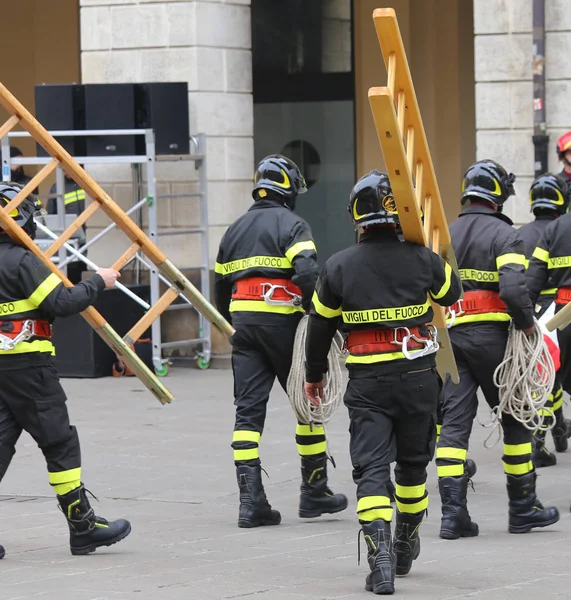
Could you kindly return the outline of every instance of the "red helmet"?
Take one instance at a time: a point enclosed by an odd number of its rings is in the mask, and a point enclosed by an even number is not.
[[[571,149],[571,130],[558,139],[557,146],[557,152],[559,159],[563,159],[565,152]]]

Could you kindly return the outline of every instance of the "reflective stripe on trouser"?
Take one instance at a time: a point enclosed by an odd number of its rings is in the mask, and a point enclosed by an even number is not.
[[[64,471],[49,473],[49,482],[52,486],[58,495],[64,495],[80,487],[81,483],[81,467]]]
[[[558,381],[556,384],[558,386],[554,390],[554,394],[551,394],[549,399],[553,401],[553,411],[557,411],[561,409],[563,404],[563,390],[560,383]]]
[[[563,390],[569,394],[571,393],[571,327],[567,327],[561,330],[557,328],[557,335],[560,352],[560,356],[561,366],[558,373]],[[555,313],[557,314],[565,305],[556,305]]]
[[[538,414],[543,418],[542,426],[536,430],[547,431],[551,425],[552,422],[555,415],[555,411],[561,409],[563,401],[563,392],[557,377],[554,386],[554,387],[543,408],[538,410]]]
[[[442,427],[436,455],[436,462],[439,477],[450,476],[462,476],[473,423],[478,407],[477,391],[480,387],[488,404],[493,409],[499,404],[498,390],[493,381],[494,371],[503,360],[508,336],[507,328],[499,324],[473,324],[451,329],[450,335],[460,378],[459,384],[455,384],[448,378],[444,386],[442,397]],[[506,462],[523,473],[529,472],[532,433],[508,414],[503,413],[502,424],[505,448],[519,447],[523,453],[523,445],[528,444],[529,454],[512,455],[508,458],[504,454],[504,466]]]
[[[234,394],[236,410],[236,416],[232,446],[234,450],[234,460],[236,464],[259,465],[260,461],[258,453],[258,446],[264,427],[268,399],[276,377],[285,391],[291,365],[295,336],[298,320],[293,319],[291,326],[235,325],[236,331],[232,338],[232,364],[234,380]]]
[[[395,498],[398,511],[402,513],[415,514],[419,513],[427,509],[429,502],[429,497],[424,483],[416,486],[403,486],[397,483],[396,488]]]
[[[532,446],[530,442],[519,444],[510,444],[504,443],[504,454],[502,460],[505,473],[511,475],[524,475],[532,471],[534,467],[531,458]]]
[[[344,398],[350,416],[350,451],[353,468],[353,479],[357,485],[358,515],[360,521],[369,522],[377,519],[390,520],[392,516],[387,486],[390,476],[390,463],[395,462],[395,482],[403,497],[398,500],[410,510],[423,510],[423,505],[427,500],[423,493],[426,480],[426,467],[434,455],[436,429],[435,425],[437,404],[441,385],[435,368],[416,373],[397,373],[380,375],[376,377],[350,378]]]
[[[327,448],[324,428],[319,425],[307,425],[298,423],[296,429],[296,442],[299,455],[302,457],[308,456],[313,457],[324,454]]]
[[[70,425],[66,402],[66,396],[55,373],[55,365],[52,357],[43,355],[18,356],[16,357],[0,357],[0,375],[2,382],[0,393],[0,480],[6,471],[12,457],[16,443],[22,431],[27,431],[38,445],[45,457],[50,481],[54,486],[67,483],[67,489],[80,478],[81,457],[79,441],[76,429]],[[13,369],[7,370],[9,365],[14,365]]]

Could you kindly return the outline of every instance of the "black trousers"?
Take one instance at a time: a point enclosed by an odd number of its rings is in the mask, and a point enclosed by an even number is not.
[[[494,371],[504,358],[508,335],[506,324],[496,323],[481,323],[456,326],[449,331],[460,378],[459,384],[454,384],[448,377],[443,390],[441,412],[442,425],[436,455],[436,462],[439,477],[452,476],[462,476],[474,419],[478,409],[477,391],[480,387],[488,404],[492,409],[499,405],[499,392],[493,381]],[[532,433],[508,414],[503,414],[502,421],[504,444],[503,468],[507,474],[522,475],[533,470],[531,459],[531,443]]]
[[[560,350],[561,367],[559,373],[563,390],[569,394],[571,394],[571,325],[562,330],[558,329],[557,334]],[[563,308],[563,304],[556,307],[556,313]]]
[[[43,453],[46,461],[51,485],[71,482],[78,478],[81,461],[80,445],[76,429],[70,425],[65,393],[60,384],[53,357],[44,353],[29,353],[31,354],[0,356],[0,481],[5,474],[15,452],[15,446],[23,430],[27,431],[34,439]]]
[[[390,473],[390,464],[395,461],[396,497],[397,507],[400,512],[418,513],[423,511],[429,503],[425,487],[427,466],[434,454],[436,431],[436,413],[442,382],[434,367],[417,372],[407,372],[355,378],[350,378],[344,399],[350,418],[350,451],[353,468],[353,478],[357,486],[358,511],[360,522],[368,522],[378,519],[391,520],[392,514],[387,489]]]
[[[276,378],[286,392],[287,380],[291,367],[296,331],[300,318],[292,318],[290,325],[236,325],[236,330],[231,339],[232,347],[232,364],[234,379],[234,392],[236,416],[232,446],[234,450],[234,459],[236,464],[260,464],[259,451],[260,440],[264,427],[269,396]],[[323,427],[297,424],[296,439],[299,454],[303,457],[313,457],[324,454],[326,450],[326,442]]]

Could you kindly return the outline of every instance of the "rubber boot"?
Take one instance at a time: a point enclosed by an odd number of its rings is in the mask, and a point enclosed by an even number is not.
[[[113,545],[128,536],[131,530],[131,526],[129,522],[123,519],[110,522],[96,515],[87,498],[86,491],[82,484],[80,487],[62,496],[57,496],[62,511],[68,522],[70,533],[70,549],[72,555],[85,555],[95,551],[99,547]]]
[[[549,451],[545,445],[545,441],[546,431],[537,430],[533,437],[532,444],[533,448],[532,453],[532,461],[536,469],[537,468],[553,466],[557,464],[557,457]],[[567,443],[566,438],[564,443]]]
[[[538,498],[535,491],[537,474],[533,471],[527,474],[516,476],[507,474],[507,489],[509,500],[509,533],[527,533],[533,528],[549,526],[559,521],[560,516],[557,508],[553,507],[544,508]]]
[[[394,543],[394,550],[396,557],[396,576],[403,576],[408,574],[412,566],[413,561],[420,555],[420,543],[419,532],[422,521],[424,515],[424,511],[414,514],[402,513],[397,510],[396,523],[396,529]]]
[[[556,452],[560,453],[565,452],[568,448],[568,439],[571,435],[571,420],[564,418],[562,409],[560,409],[555,412],[556,423],[552,429],[552,434]]]
[[[468,480],[471,480],[475,475],[477,471],[477,466],[474,460],[468,458],[465,462],[464,468],[464,472]]]
[[[240,491],[240,502],[238,523],[238,527],[243,528],[251,528],[261,526],[268,526],[279,525],[281,521],[281,514],[276,510],[272,509],[267,499],[261,478],[261,466],[241,465],[237,467],[237,479]]]
[[[327,486],[327,456],[317,457],[302,457],[301,461],[302,465],[301,469],[302,479],[299,512],[300,518],[315,518],[325,514],[333,514],[341,511],[347,508],[348,502],[347,497],[342,494],[334,494]]]
[[[465,475],[461,477],[445,477],[439,478],[439,488],[442,504],[442,516],[440,533],[440,537],[444,539],[457,539],[461,537],[476,537],[479,533],[479,529],[477,524],[471,520],[467,507],[467,493],[468,479]]]
[[[396,560],[391,537],[391,526],[390,522],[379,520],[362,524],[362,529],[368,549],[368,561],[371,572],[367,575],[366,580],[365,589],[379,595],[394,595],[395,565]]]

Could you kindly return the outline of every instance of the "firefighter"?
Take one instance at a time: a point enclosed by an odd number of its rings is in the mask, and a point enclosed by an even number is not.
[[[460,376],[459,385],[447,380],[443,389],[441,434],[436,453],[436,460],[442,506],[441,539],[478,536],[478,525],[472,521],[468,512],[466,495],[468,482],[464,463],[478,403],[477,391],[480,387],[491,409],[499,405],[499,394],[493,380],[495,370],[503,360],[507,344],[509,323],[513,319],[514,326],[530,336],[534,331],[534,310],[526,287],[525,270],[526,261],[522,243],[518,238],[510,220],[502,212],[503,205],[514,192],[515,175],[507,173],[502,166],[491,160],[482,160],[470,166],[464,175],[461,201],[463,209],[459,217],[451,226],[451,236],[464,291],[464,299],[452,307],[449,322],[451,340]],[[543,508],[535,493],[536,474],[531,459],[531,431],[505,412],[501,417],[504,441],[503,465],[506,476],[509,501],[509,533],[526,533],[534,527],[544,527],[559,521],[557,508]]]
[[[32,178],[25,174],[23,165],[18,165],[10,168],[11,176],[11,181],[19,184],[23,187],[24,186],[31,181]],[[19,148],[14,146],[10,146],[10,158],[22,158],[24,157],[22,152]],[[37,186],[32,192],[37,195],[38,191]]]
[[[569,201],[567,194],[567,181],[560,176],[548,173],[537,178],[532,184],[530,191],[531,208],[536,219],[518,229],[518,238],[523,241],[526,258],[529,261],[544,231],[551,222],[567,212]],[[551,429],[556,452],[565,452],[568,447],[568,438],[571,434],[571,422],[563,416],[563,390],[557,373],[553,390],[546,404],[545,419],[545,425],[549,426],[552,412],[555,417],[555,426]],[[546,428],[541,428],[534,433],[532,459],[535,467],[554,466],[557,462],[556,456],[549,451],[545,445]],[[548,281],[547,289],[541,290],[535,309],[538,320],[554,301],[556,290]]]
[[[2,384],[0,388],[0,481],[5,474],[15,452],[16,443],[23,430],[27,431],[35,440],[45,457],[50,481],[70,529],[70,550],[73,555],[87,554],[102,546],[108,546],[122,540],[130,533],[131,527],[128,521],[122,519],[112,522],[96,516],[89,503],[81,477],[80,444],[76,428],[70,424],[66,403],[66,396],[59,382],[54,361],[54,347],[51,341],[51,324],[55,317],[66,317],[83,311],[94,302],[101,291],[114,286],[119,273],[112,269],[101,269],[89,280],[68,289],[30,250],[14,243],[8,235],[0,229],[0,371]],[[29,195],[11,215],[33,240],[35,234],[34,215],[41,206],[35,195]],[[23,187],[17,183],[9,182],[0,184],[0,201],[5,207]]]
[[[269,395],[276,377],[285,391],[291,366],[296,329],[310,303],[318,273],[315,244],[308,224],[293,212],[298,194],[307,192],[305,180],[295,163],[282,155],[269,155],[260,162],[254,175],[253,206],[227,229],[221,241],[215,268],[215,301],[219,311],[236,328],[231,340],[236,416],[232,445],[240,495],[238,526],[245,528],[280,524],[282,515],[268,503],[261,478],[261,464],[258,447],[264,426]],[[337,513],[347,508],[347,498],[341,494],[333,494],[328,487],[326,441],[323,427],[297,423],[296,432],[297,448],[301,458],[302,477],[299,516],[303,518],[314,518],[326,513]]]
[[[350,449],[354,480],[357,485],[357,513],[368,549],[369,574],[366,579],[366,589],[380,595],[394,593],[394,575],[406,575],[420,552],[419,529],[428,504],[426,467],[433,457],[436,433],[436,413],[442,383],[435,366],[435,353],[438,348],[435,329],[429,324],[434,315],[427,294],[443,306],[451,305],[459,298],[461,286],[459,279],[441,257],[425,247],[399,240],[396,230],[398,215],[388,175],[375,170],[360,178],[351,192],[348,209],[356,229],[363,230],[359,242],[331,257],[322,270],[313,297],[306,343],[306,395],[317,405],[323,393],[323,376],[327,369],[327,353],[338,326],[347,334],[349,380],[344,399],[350,418]],[[390,464],[396,460],[395,474],[396,524],[394,540],[391,535],[392,509],[388,491]]]
[[[563,166],[562,171],[558,174],[568,182],[571,182],[571,130],[558,139],[557,148],[556,148],[558,157]],[[571,192],[571,188],[569,188],[569,192]]]

